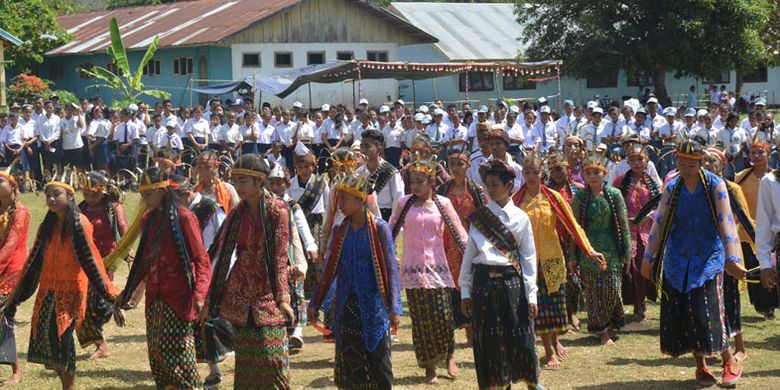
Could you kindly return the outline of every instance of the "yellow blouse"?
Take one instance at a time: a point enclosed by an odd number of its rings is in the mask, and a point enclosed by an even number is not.
[[[566,269],[565,260],[556,229],[557,218],[546,196],[540,191],[536,196],[532,197],[527,193],[519,207],[528,214],[532,227],[540,277],[544,278],[547,288],[549,292],[558,292],[561,284],[566,282]]]

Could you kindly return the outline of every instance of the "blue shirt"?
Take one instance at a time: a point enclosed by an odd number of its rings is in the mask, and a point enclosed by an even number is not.
[[[355,231],[350,225],[346,230],[340,258],[335,279],[335,289],[329,302],[323,304],[323,310],[328,310],[330,305],[334,305],[334,316],[332,324],[337,344],[341,343],[339,331],[348,296],[353,293],[358,301],[366,350],[370,352],[375,350],[378,344],[384,337],[390,326],[389,317],[382,294],[379,290],[373,263],[367,223]],[[401,315],[402,311],[398,273],[398,269],[390,227],[385,221],[379,218],[374,218],[379,238],[382,243],[386,263],[390,294],[390,309],[394,314]],[[339,228],[335,227],[334,232]]]
[[[664,252],[663,277],[672,287],[681,292],[687,293],[694,289],[702,286],[705,282],[714,278],[724,270],[725,258],[725,251],[717,225],[714,221],[703,185],[700,181],[695,191],[691,194],[683,183],[680,191],[670,232],[666,243]],[[727,194],[718,194],[716,188],[722,182],[721,178],[707,171],[706,179],[710,189],[713,202],[720,196],[727,196]],[[676,176],[665,185],[664,191],[670,195],[681,177]],[[657,219],[656,223],[663,223]]]

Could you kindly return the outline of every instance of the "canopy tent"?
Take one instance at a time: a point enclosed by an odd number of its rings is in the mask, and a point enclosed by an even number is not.
[[[358,80],[358,95],[361,96],[360,85],[361,80],[392,78],[398,80],[415,80],[435,78],[470,72],[493,72],[497,74],[528,77],[532,81],[558,80],[560,92],[560,69],[562,62],[557,60],[535,62],[483,62],[429,63],[354,61],[312,65],[295,69],[285,73],[268,75],[258,75],[247,77],[243,80],[191,88],[193,92],[208,94],[221,94],[235,91],[250,86],[262,93],[270,93],[282,99],[304,85],[310,83],[334,83],[346,80]],[[468,89],[465,96],[468,100]]]

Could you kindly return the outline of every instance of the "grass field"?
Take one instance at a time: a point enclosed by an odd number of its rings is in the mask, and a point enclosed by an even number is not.
[[[561,342],[570,350],[563,369],[542,371],[543,384],[552,389],[695,389],[693,361],[690,356],[674,359],[660,355],[658,335],[658,306],[651,303],[649,307],[649,320],[642,324],[629,324],[614,347],[600,347],[596,339],[585,334],[570,334],[563,337]],[[146,389],[154,386],[148,363],[143,312],[142,306],[126,314],[127,324],[126,328],[117,328],[112,322],[107,325],[107,339],[110,344],[112,356],[98,361],[87,360],[91,350],[78,349],[77,374],[77,387],[83,389]],[[766,322],[748,304],[743,303],[743,323],[748,355],[740,387],[748,389],[780,389],[780,322]],[[335,388],[333,381],[333,346],[321,343],[315,331],[309,327],[305,333],[306,344],[302,353],[291,358],[291,374],[293,388]],[[16,329],[17,345],[25,374],[24,381],[16,388],[27,389],[59,388],[59,381],[54,372],[45,370],[43,366],[26,362],[33,298],[20,307],[17,318],[21,323]],[[396,387],[406,389],[431,388],[421,384],[424,372],[416,366],[412,341],[410,318],[402,317],[398,340],[393,346],[393,359]],[[444,389],[472,389],[477,387],[472,352],[466,348],[464,331],[458,331],[456,356],[462,376],[455,380],[444,379],[438,387]],[[30,208],[32,216],[30,243],[45,212],[43,196],[23,195],[23,202]],[[232,388],[233,358],[221,364],[224,380],[222,388]],[[134,216],[139,197],[135,194],[128,194],[125,203],[128,216]],[[123,265],[117,272],[117,285],[123,286],[129,268]],[[720,363],[716,358],[710,361],[717,377],[720,372]],[[1,368],[0,378],[10,375],[10,368]],[[204,377],[207,373],[206,365],[201,365],[201,372]],[[539,344],[538,351],[544,352]],[[441,374],[446,372],[442,365]]]

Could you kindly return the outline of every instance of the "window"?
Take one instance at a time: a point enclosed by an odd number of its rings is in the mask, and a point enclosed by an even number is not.
[[[293,67],[293,57],[291,52],[275,52],[275,67]]]
[[[764,83],[768,81],[768,71],[767,66],[758,66],[754,71],[750,73],[743,76],[743,82],[748,83]]]
[[[173,73],[177,75],[191,75],[193,72],[193,59],[189,57],[180,57],[173,59]]]
[[[468,75],[468,90],[476,92],[479,91],[494,91],[494,74],[491,72],[482,72],[478,73],[459,74],[459,87],[461,92],[466,92],[466,81]]]
[[[618,72],[616,71],[612,72],[608,71],[597,75],[592,75],[587,78],[586,83],[588,88],[604,88],[617,87]]]
[[[386,51],[367,51],[367,60],[370,61],[388,62],[388,52]]]
[[[730,70],[725,70],[716,74],[714,78],[706,78],[702,80],[702,84],[726,84],[730,83],[730,74],[731,74]]]
[[[325,53],[323,52],[307,52],[307,65],[322,64],[326,63],[325,62]]]
[[[94,65],[93,63],[87,62],[79,65],[78,73],[79,73],[81,79],[89,79],[93,77],[85,72],[83,71],[87,70],[88,71],[93,69]]]
[[[354,52],[348,51],[341,51],[337,52],[337,60],[342,61],[350,61],[354,59]]]
[[[635,72],[627,72],[627,86],[632,87],[642,87],[654,85],[654,79],[650,73],[644,70],[640,70]]]
[[[529,80],[521,76],[509,76],[505,75],[503,78],[503,90],[517,90],[532,89],[536,89],[536,82]]]
[[[52,81],[55,81],[64,79],[64,66],[61,64],[51,64],[48,68],[49,72],[49,76]]]
[[[120,75],[120,71],[118,67],[112,62],[108,63],[107,64],[106,69],[115,74],[116,75]]]
[[[142,73],[145,76],[158,76],[161,74],[160,69],[161,68],[159,60],[151,59],[144,67]]]
[[[242,56],[242,66],[245,67],[261,67],[260,53],[243,53]]]

